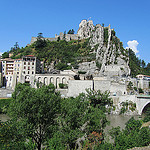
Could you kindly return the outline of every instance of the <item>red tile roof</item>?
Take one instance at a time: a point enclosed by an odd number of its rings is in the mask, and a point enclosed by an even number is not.
[[[30,55],[26,55],[26,57],[34,57],[36,56]]]

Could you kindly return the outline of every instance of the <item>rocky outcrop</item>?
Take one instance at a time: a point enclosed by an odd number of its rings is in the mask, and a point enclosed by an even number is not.
[[[99,24],[98,23],[95,27],[93,24],[93,21],[89,20],[90,21],[84,20],[83,19],[79,25],[78,33],[77,33],[80,38],[81,39],[85,39],[89,38],[89,43],[93,52],[91,53],[96,53],[96,65],[95,70],[99,69],[99,76],[105,76],[109,77],[118,76],[128,76],[130,73],[130,69],[128,65],[129,61],[128,54],[127,50],[124,49],[122,43],[115,35],[115,31],[114,30],[110,28],[110,24],[108,27],[104,27]],[[84,67],[84,63],[82,66],[80,63],[80,66]],[[94,71],[90,72],[93,73],[94,73]],[[87,72],[89,72],[88,69]]]

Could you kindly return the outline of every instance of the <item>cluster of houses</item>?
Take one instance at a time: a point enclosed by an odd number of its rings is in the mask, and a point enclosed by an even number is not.
[[[79,93],[84,92],[86,88],[91,88],[97,90],[103,90],[101,91],[108,90],[113,95],[114,93],[118,93],[118,95],[126,95],[127,93],[127,85],[129,82],[129,80],[121,78],[120,80],[115,82],[114,79],[110,79],[102,77],[94,77],[90,79],[85,79],[84,75],[80,75],[80,80],[74,77],[78,76],[77,72],[71,70],[67,70],[61,71],[57,73],[44,73],[44,70],[43,63],[38,60],[35,56],[31,55],[26,55],[28,56],[24,56],[20,59],[13,59],[9,58],[1,59],[1,64],[0,83],[1,87],[14,90],[15,87],[18,82],[23,83],[29,83],[32,87],[36,88],[37,87],[37,83],[42,84],[48,85],[51,83],[55,84],[56,89],[62,90],[62,94],[63,92],[65,96],[77,96]],[[136,79],[130,78],[132,79],[130,79],[135,87],[144,89],[148,89],[149,87],[150,76],[140,74],[139,76],[138,74]],[[63,90],[61,86],[59,85],[62,84],[67,85]]]
[[[59,83],[63,83],[66,84],[69,79],[70,76],[75,75],[73,72],[65,71],[60,71],[59,74],[44,74],[44,72],[43,63],[38,60],[35,56],[31,55],[26,55],[28,56],[23,56],[22,59],[13,59],[9,58],[1,59],[1,64],[0,83],[1,87],[4,87],[8,89],[14,89],[16,85],[18,82],[23,83],[29,83],[32,87],[36,87],[37,82],[42,83],[47,85],[51,83],[52,83],[57,87],[55,88],[59,88]]]

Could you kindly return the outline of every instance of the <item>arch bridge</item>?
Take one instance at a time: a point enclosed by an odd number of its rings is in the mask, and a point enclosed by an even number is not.
[[[136,103],[138,114],[141,115],[146,107],[150,105],[150,95],[137,95],[136,98]]]

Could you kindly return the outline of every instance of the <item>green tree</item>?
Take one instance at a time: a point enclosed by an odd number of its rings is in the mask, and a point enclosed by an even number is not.
[[[141,63],[143,69],[144,68],[145,68],[146,63],[145,62],[143,59]]]
[[[116,149],[114,150],[120,150],[118,149],[124,150],[135,147],[139,147],[146,146],[150,144],[150,129],[145,127],[143,128],[141,128],[142,124],[141,121],[137,120],[136,121],[133,117],[131,118],[130,118],[128,122],[127,121],[126,126],[124,130],[120,131],[120,129],[119,127],[115,128],[112,128],[112,130],[110,130],[110,134],[114,140],[114,145]]]
[[[66,33],[69,34],[75,34],[73,33],[75,32],[73,28],[71,31],[71,29]]]
[[[9,52],[4,52],[2,55],[3,60],[5,58],[9,58]]]
[[[88,88],[87,92],[89,93],[85,94],[81,93],[78,97],[74,98],[67,98],[61,101],[61,115],[59,116],[60,126],[60,130],[61,136],[59,133],[59,137],[63,137],[62,138],[61,142],[65,145],[71,149],[75,149],[77,140],[85,135],[89,135],[89,136],[93,133],[95,133],[101,136],[101,138],[97,138],[102,141],[104,140],[103,131],[103,130],[108,122],[105,115],[106,111],[106,108],[103,108],[107,105],[108,106],[113,103],[112,102],[108,95],[106,96],[99,91],[95,92],[97,91],[92,92],[92,90]],[[94,100],[96,101],[94,104]],[[58,137],[58,133],[56,133],[57,135]]]
[[[43,35],[43,33],[38,33],[37,38],[39,39],[44,38]]]
[[[22,130],[22,134],[28,139],[32,138],[30,139],[35,143],[38,150],[41,150],[41,145],[45,143],[47,137],[51,138],[55,128],[57,125],[56,119],[59,112],[60,102],[61,98],[59,94],[55,92],[55,87],[51,84],[48,86],[42,86],[41,88],[35,89],[30,87],[23,84],[18,84],[13,94],[13,98],[14,98],[9,108],[9,113],[12,119],[15,119],[20,126]]]
[[[132,90],[133,88],[133,84],[130,80],[127,86],[129,90]]]

